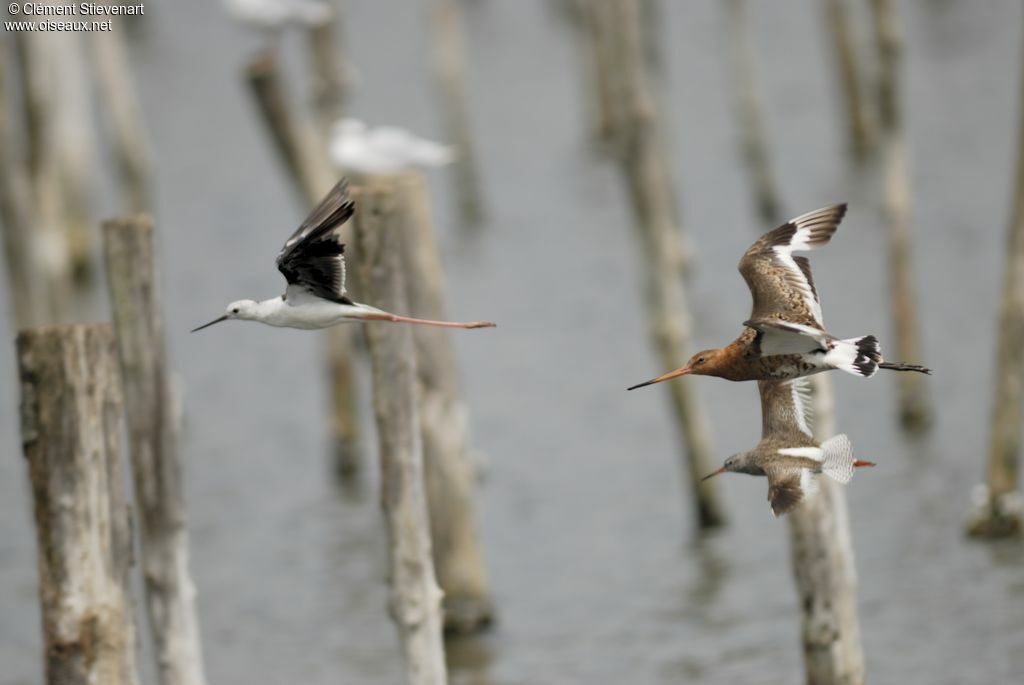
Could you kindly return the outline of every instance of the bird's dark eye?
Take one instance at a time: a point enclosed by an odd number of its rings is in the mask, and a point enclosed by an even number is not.
[[[698,364],[702,364],[705,362],[705,358],[703,356],[698,358],[696,363]]]
[[[232,313],[236,313],[235,314],[239,313],[239,309],[238,308],[234,308],[233,310],[232,308]]]

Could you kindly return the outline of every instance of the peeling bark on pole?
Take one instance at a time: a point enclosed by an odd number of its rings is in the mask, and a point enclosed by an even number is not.
[[[615,21],[611,39],[619,44],[608,52],[617,56],[614,62],[616,97],[622,99],[626,124],[616,134],[616,144],[633,207],[636,225],[645,249],[644,272],[648,278],[646,300],[652,336],[662,368],[669,369],[680,367],[687,359],[690,346],[690,320],[682,268],[690,251],[683,245],[681,227],[677,219],[668,162],[663,145],[658,136],[657,113],[648,87],[638,0],[601,0],[610,3]],[[691,479],[698,524],[702,529],[722,525],[725,520],[714,481],[701,481],[715,460],[708,422],[692,383],[677,382],[667,384],[685,445],[685,464]]]
[[[801,614],[801,631],[807,684],[812,685],[861,685],[866,680],[857,609],[856,574],[845,489],[826,476],[818,476],[819,492],[787,515],[793,567]],[[835,434],[835,427],[831,379],[824,373],[811,377],[814,408],[814,432],[817,440],[823,440]]]
[[[46,682],[51,685],[138,685],[135,657],[136,637],[128,590],[132,553],[131,530],[121,468],[121,431],[122,403],[113,332],[108,324],[31,328],[18,334],[17,345],[21,390],[21,435],[31,481],[38,546],[39,586],[44,634]]]
[[[892,310],[896,353],[892,355],[901,361],[913,363],[921,360],[917,310],[914,286],[912,251],[912,203],[908,155],[900,105],[899,80],[901,41],[897,19],[891,0],[872,0],[876,37],[881,63],[879,90],[880,121],[882,128],[881,142],[884,161],[884,203],[889,232],[889,263]],[[907,430],[919,431],[927,428],[931,419],[931,411],[926,393],[925,376],[917,373],[898,373],[896,379],[899,384],[900,414],[902,423]]]
[[[411,326],[371,322],[366,327],[373,368],[374,406],[378,429],[382,487],[381,495],[389,542],[391,597],[390,610],[397,627],[403,652],[407,683],[411,685],[444,685],[446,681],[441,605],[442,593],[435,579],[425,487],[420,420],[417,413],[417,371]],[[354,189],[354,198],[359,210],[352,219],[358,267],[355,271],[365,299],[388,311],[408,311],[401,256],[401,210],[391,188],[373,185],[363,189]]]
[[[991,429],[988,452],[987,484],[968,525],[969,534],[981,537],[1003,537],[1021,534],[1024,523],[1020,485],[1020,461],[1022,418],[1024,403],[1024,69],[1022,69],[1019,121],[1016,183],[1011,220],[1008,227],[1006,260],[999,323]]]
[[[178,426],[165,355],[160,301],[157,290],[152,220],[143,216],[105,222],[103,229],[107,278],[119,350],[135,488],[135,499],[139,515],[142,564],[148,614],[154,641],[157,670],[161,685],[205,685],[194,585],[189,572],[189,556]]]
[[[487,575],[477,531],[474,497],[476,474],[470,451],[468,409],[459,389],[459,369],[448,331],[437,327],[413,326],[418,382],[418,410],[420,416],[434,563],[439,584],[444,593],[444,618],[446,632],[470,633],[488,625],[493,617]],[[422,173],[410,172],[393,178],[394,188],[400,204],[401,220],[397,223],[402,233],[401,269],[406,278],[409,316],[439,320],[446,319],[443,266],[431,218],[426,188]]]
[[[464,223],[470,226],[480,225],[485,217],[485,204],[480,184],[477,157],[472,135],[472,121],[465,84],[465,52],[459,4],[457,0],[432,0],[433,47],[440,91],[441,107],[445,122],[446,139],[457,148],[457,158],[453,164],[459,203],[460,213]]]
[[[310,206],[314,206],[336,181],[324,154],[312,131],[299,123],[283,87],[273,54],[267,53],[250,62],[246,70],[247,80],[269,135],[302,201]],[[337,326],[325,332],[327,364],[329,373],[332,407],[330,424],[334,442],[335,466],[339,475],[346,477],[357,472],[361,461],[361,446],[357,408],[356,370],[353,361],[357,333],[353,327]],[[326,83],[330,77],[323,73],[320,78]],[[328,115],[325,109],[320,116],[322,122]]]

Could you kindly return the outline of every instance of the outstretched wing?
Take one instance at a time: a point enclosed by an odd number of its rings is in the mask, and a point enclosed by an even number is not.
[[[762,380],[757,383],[761,400],[762,416],[762,439],[775,434],[790,434],[798,432],[812,439],[813,410],[808,382],[805,377],[791,380]]]
[[[773,514],[777,517],[787,513],[798,506],[804,500],[805,488],[812,477],[807,469],[792,467],[784,467],[772,466],[764,468],[768,481],[768,498]]]
[[[739,263],[739,270],[750,290],[753,298],[751,320],[779,319],[823,329],[821,307],[807,258],[793,255],[794,251],[812,250],[828,243],[846,212],[847,204],[839,204],[810,212],[793,219],[764,235],[749,248]]]
[[[277,258],[277,266],[286,279],[289,285],[304,289],[317,297],[345,304],[353,303],[345,295],[345,278],[344,246],[339,240],[338,230],[354,213],[354,204],[350,197],[347,179],[341,179],[315,208],[286,242]]]

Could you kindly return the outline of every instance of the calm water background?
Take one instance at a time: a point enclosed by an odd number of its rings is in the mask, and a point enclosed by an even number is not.
[[[477,444],[488,460],[480,495],[481,525],[501,621],[488,636],[451,645],[454,683],[793,683],[802,680],[799,627],[784,524],[768,515],[763,479],[721,478],[731,526],[698,542],[681,482],[678,442],[663,387],[627,394],[624,387],[661,371],[648,346],[641,301],[642,264],[620,178],[588,148],[583,51],[550,2],[465,2],[472,104],[491,221],[478,235],[458,230],[446,173],[433,175],[434,207],[448,269],[452,315],[499,321],[498,330],[456,334]],[[156,162],[167,334],[187,398],[187,495],[208,670],[211,683],[393,684],[400,681],[395,632],[385,613],[383,532],[372,470],[355,491],[344,491],[332,480],[325,426],[322,336],[240,324],[187,334],[235,298],[273,296],[283,287],[271,259],[302,215],[251,106],[240,72],[259,42],[227,19],[216,2],[183,1],[151,6],[132,49]],[[834,373],[839,426],[879,468],[860,475],[848,491],[860,586],[860,617],[869,678],[878,683],[1011,683],[1024,679],[1024,554],[1019,543],[976,544],[960,534],[971,489],[983,474],[998,292],[1015,150],[1022,20],[1020,3],[915,0],[898,3],[908,35],[904,95],[912,156],[919,300],[937,422],[924,440],[908,442],[895,427],[895,378],[884,374],[867,382]],[[846,199],[852,208],[836,239],[813,259],[831,330],[844,336],[874,332],[890,341],[877,170],[857,171],[848,164],[822,13],[815,2],[751,3],[767,122],[787,215]],[[755,217],[741,164],[727,65],[728,29],[720,2],[662,3],[669,131],[683,215],[701,255],[693,294],[698,346],[729,341],[748,311],[749,296],[733,265],[764,225]],[[348,0],[345,35],[362,84],[351,107],[357,117],[440,135],[424,9],[412,2]],[[38,683],[41,669],[34,540],[17,428],[17,384],[12,354],[0,368],[0,683]],[[761,424],[755,386],[692,378],[702,394],[722,457],[755,444]],[[284,46],[297,90],[302,89],[300,45],[293,37]],[[82,321],[106,317],[105,305],[82,306]],[[11,341],[10,314],[0,317],[0,338]]]

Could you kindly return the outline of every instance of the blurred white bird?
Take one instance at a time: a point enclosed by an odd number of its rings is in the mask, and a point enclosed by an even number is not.
[[[386,126],[371,128],[361,121],[353,118],[344,118],[335,123],[332,131],[329,150],[333,162],[341,169],[359,173],[370,174],[393,173],[415,167],[425,168],[447,165],[456,159],[453,147],[417,137],[403,129]]]
[[[268,32],[277,32],[289,24],[309,26],[316,26],[327,22],[331,16],[331,7],[321,0],[225,0],[228,11],[238,21],[253,29]]]

